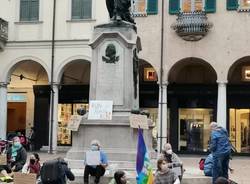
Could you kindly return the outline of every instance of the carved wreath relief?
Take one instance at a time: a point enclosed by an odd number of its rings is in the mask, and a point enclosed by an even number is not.
[[[116,48],[114,44],[108,44],[108,45],[105,51],[105,56],[102,56],[102,60],[107,63],[114,63],[114,64],[119,61],[119,56],[116,56]]]

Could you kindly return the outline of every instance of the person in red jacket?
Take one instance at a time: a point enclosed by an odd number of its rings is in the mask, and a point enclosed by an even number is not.
[[[22,170],[23,173],[33,173],[37,174],[37,178],[40,174],[40,170],[41,168],[39,155],[37,153],[33,153],[30,157],[29,162],[25,164]]]

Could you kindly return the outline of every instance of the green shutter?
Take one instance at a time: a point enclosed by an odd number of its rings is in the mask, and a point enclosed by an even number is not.
[[[169,14],[175,14],[179,13],[180,9],[180,0],[169,0]]]
[[[158,0],[148,0],[147,3],[147,14],[149,15],[153,15],[158,13]]]
[[[30,20],[35,21],[39,20],[39,0],[31,0],[30,5],[29,9],[30,7]]]
[[[29,19],[29,0],[21,0],[20,3],[20,21],[28,21]]]
[[[206,0],[205,9],[206,12],[209,13],[215,13],[216,11],[216,0]]]
[[[238,5],[238,0],[227,0],[227,10],[237,10],[239,3]]]
[[[72,0],[72,19],[80,19],[81,17],[81,8],[82,10],[81,4],[81,0]]]

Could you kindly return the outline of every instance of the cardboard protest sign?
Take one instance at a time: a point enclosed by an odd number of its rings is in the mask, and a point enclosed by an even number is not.
[[[135,128],[147,129],[149,128],[148,124],[148,120],[146,115],[132,114],[130,116],[130,127]]]
[[[82,119],[82,116],[78,115],[72,115],[70,118],[70,122],[69,120],[67,128],[70,130],[74,131],[78,131],[78,129]]]
[[[14,175],[14,184],[36,184],[36,174],[30,173],[26,174],[28,173],[23,173],[15,172]]]
[[[90,120],[112,120],[112,113],[113,105],[113,101],[101,101],[95,100],[97,101],[90,101],[89,107],[89,111],[88,118]]]

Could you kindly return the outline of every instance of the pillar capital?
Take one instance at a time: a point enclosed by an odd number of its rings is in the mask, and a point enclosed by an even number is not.
[[[229,82],[227,80],[218,80],[216,81],[218,85],[223,84],[225,85]]]
[[[162,81],[162,86],[166,87],[169,83],[168,81]],[[159,85],[160,88],[160,82],[158,80],[157,84]]]

